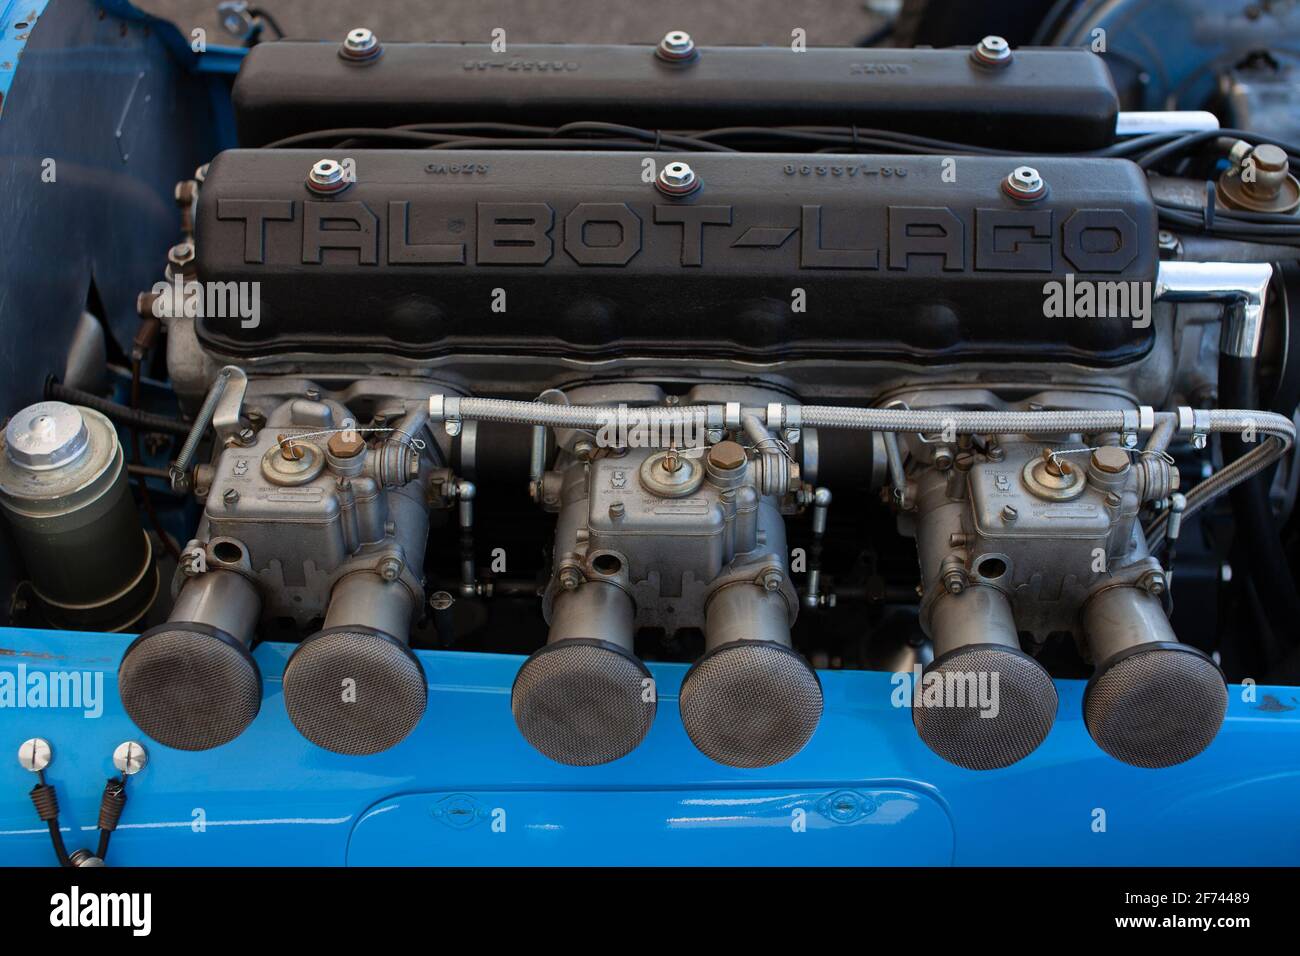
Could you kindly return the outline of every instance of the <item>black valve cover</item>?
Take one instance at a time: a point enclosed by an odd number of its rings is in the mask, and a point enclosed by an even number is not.
[[[575,121],[600,121],[671,130],[761,125],[872,127],[1012,150],[1079,151],[1100,148],[1113,142],[1119,101],[1105,60],[1087,49],[1017,49],[1009,63],[992,67],[973,62],[969,49],[811,48],[798,53],[782,47],[706,47],[688,63],[665,63],[650,46],[511,44],[508,53],[495,52],[488,44],[384,43],[381,56],[361,64],[340,58],[337,42],[279,41],[255,46],[243,62],[232,94],[241,145],[258,146],[293,134],[329,128],[455,122],[559,125]]]
[[[1151,346],[1150,316],[1068,317],[1047,314],[1048,283],[1145,283],[1148,294],[1157,269],[1156,214],[1144,175],[1134,164],[1116,159],[690,153],[649,155],[596,152],[233,150],[214,159],[200,193],[196,230],[199,278],[213,282],[257,282],[257,322],[206,315],[197,324],[204,343],[233,357],[290,352],[367,352],[429,357],[455,353],[547,354],[589,359],[617,356],[710,356],[771,361],[810,357],[907,359],[922,362],[970,359],[1067,360],[1111,366],[1138,358]],[[326,156],[342,161],[356,180],[333,195],[316,195],[304,185],[312,164]],[[652,173],[674,159],[691,164],[701,186],[686,198],[666,196],[655,186]],[[1032,203],[1011,199],[1001,188],[1007,174],[1020,163],[1033,164],[1047,184],[1047,194]]]

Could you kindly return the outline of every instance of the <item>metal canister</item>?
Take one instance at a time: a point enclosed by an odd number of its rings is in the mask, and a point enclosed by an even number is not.
[[[41,402],[23,409],[11,418],[0,441],[0,507],[8,519],[33,591],[50,623],[59,627],[110,631],[125,630],[141,618],[155,599],[159,583],[150,540],[143,529],[128,484],[124,455],[113,424],[98,411],[60,402]]]

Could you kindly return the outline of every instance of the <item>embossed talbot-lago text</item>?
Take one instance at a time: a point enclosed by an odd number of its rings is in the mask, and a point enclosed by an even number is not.
[[[908,271],[920,256],[945,272],[1051,273],[1064,266],[1078,273],[1121,273],[1138,255],[1139,229],[1131,217],[1121,209],[1028,210],[985,208],[958,210],[942,206],[887,205],[867,211],[810,204],[770,214],[783,221],[755,222],[752,209],[724,204],[656,204],[648,207],[616,202],[583,202],[563,210],[545,202],[484,202],[457,204],[396,200],[389,202],[219,199],[216,219],[243,224],[243,262],[264,264],[268,228],[282,230],[275,246],[280,262],[286,248],[295,249],[303,265],[440,265],[544,266],[561,253],[580,266],[625,267],[647,248],[668,244],[682,267],[704,266],[706,248],[783,256],[786,265],[801,269]],[[865,225],[866,240],[858,246],[826,241],[824,223]],[[421,236],[412,237],[412,223],[420,223]],[[295,237],[292,247],[282,242],[286,234]]]

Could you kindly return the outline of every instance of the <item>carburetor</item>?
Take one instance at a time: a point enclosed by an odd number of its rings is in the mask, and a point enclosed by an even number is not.
[[[816,674],[791,646],[790,629],[798,612],[799,598],[790,578],[782,514],[798,509],[802,490],[798,467],[765,431],[753,448],[727,438],[707,447],[597,447],[587,440],[574,443],[543,476],[537,490],[542,506],[558,513],[553,572],[543,598],[549,641],[522,666],[512,689],[512,708],[521,733],[542,753],[565,764],[594,765],[621,757],[639,745],[654,720],[657,701],[654,678],[632,651],[637,628],[703,629],[706,650],[683,679],[679,701],[683,723],[693,743],[710,758],[737,767],[765,766],[788,758],[804,746],[821,718],[822,694]]]
[[[1215,663],[1196,649],[1177,642],[1163,606],[1169,580],[1157,557],[1149,553],[1138,515],[1145,504],[1158,503],[1176,516],[1182,505],[1177,472],[1165,450],[1171,432],[1157,430],[1140,451],[1118,434],[1062,435],[1045,442],[1015,435],[963,436],[958,443],[917,442],[902,508],[913,509],[922,584],[920,623],[934,643],[935,657],[913,699],[913,717],[920,737],[940,756],[965,768],[986,769],[1010,765],[1034,750],[1051,730],[1059,701],[1048,673],[1020,647],[1022,636],[1035,648],[1057,633],[1071,635],[1096,669],[1085,693],[1084,716],[1090,733],[1105,751],[1138,766],[1167,766],[1198,754],[1215,737],[1226,707],[1225,683]]]
[[[1178,476],[1167,459],[1153,452],[1135,456],[1117,443],[1091,448],[1072,442],[1051,443],[993,439],[981,455],[968,446],[954,455],[939,451],[933,471],[918,476],[917,495],[924,541],[917,541],[929,561],[938,556],[938,567],[922,567],[927,589],[922,601],[922,620],[930,620],[938,595],[1001,582],[1010,595],[1025,598],[1016,626],[1039,644],[1052,632],[1074,632],[1077,610],[1102,580],[1141,586],[1159,595],[1165,588],[1163,572],[1135,538],[1137,514],[1143,503],[1166,499],[1177,487]]]
[[[282,679],[286,707],[295,726],[314,743],[336,752],[358,754],[388,749],[406,736],[423,715],[427,695],[424,672],[409,648],[411,622],[424,600],[424,558],[431,503],[444,508],[457,483],[433,458],[435,446],[418,437],[428,420],[424,401],[387,416],[388,428],[359,428],[351,411],[337,399],[314,397],[291,398],[270,410],[261,429],[245,428],[229,439],[212,467],[198,470],[207,498],[198,533],[184,551],[178,596],[168,622],[141,635],[123,658],[120,681],[124,703],[134,720],[156,739],[183,749],[206,749],[237,736],[257,714],[261,677],[248,651],[261,619],[289,618],[301,626],[323,618],[321,628],[301,642],[287,661]]]
[[[230,538],[249,553],[256,574],[265,583],[268,616],[294,618],[300,625],[322,614],[334,583],[359,570],[369,570],[385,581],[403,584],[410,600],[390,602],[392,614],[418,605],[423,535],[417,536],[421,524],[427,524],[427,501],[419,483],[419,452],[409,441],[389,438],[368,445],[350,413],[337,404],[298,398],[276,409],[249,445],[228,446],[216,463],[205,504],[206,546]]]

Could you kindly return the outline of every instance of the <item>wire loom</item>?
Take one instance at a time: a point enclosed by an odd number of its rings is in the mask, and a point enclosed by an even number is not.
[[[582,121],[555,127],[502,123],[412,124],[386,128],[352,127],[319,130],[287,137],[268,144],[268,149],[320,145],[334,150],[364,145],[424,148],[434,150],[481,149],[583,149],[729,152],[783,150],[801,146],[816,154],[869,151],[919,155],[952,155],[1015,156],[1018,152],[883,130],[855,127],[728,127],[702,131],[646,129],[604,122]],[[1177,229],[1237,240],[1300,247],[1300,218],[1293,214],[1271,214],[1216,210],[1213,182],[1206,182],[1206,202],[1197,207],[1157,204],[1161,222]],[[1300,165],[1300,146],[1245,130],[1222,129],[1189,133],[1157,133],[1134,136],[1101,150],[1067,155],[1132,159],[1148,172],[1185,160],[1193,149],[1225,139],[1242,139],[1255,145],[1272,144],[1286,150],[1292,163]]]
[[[40,819],[47,824],[56,856],[61,866],[72,867],[77,865],[68,852],[59,823],[59,803],[55,787],[48,783],[43,770],[38,772],[38,782],[28,793]],[[102,862],[107,854],[112,832],[117,828],[126,803],[126,776],[108,778],[102,795],[98,817],[99,838],[95,855]]]

